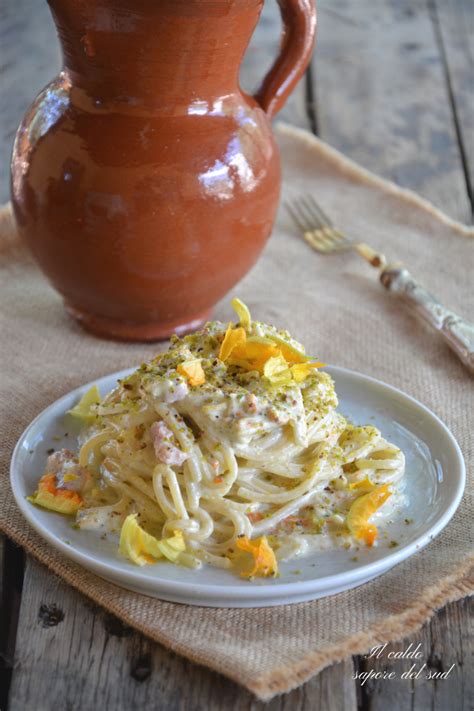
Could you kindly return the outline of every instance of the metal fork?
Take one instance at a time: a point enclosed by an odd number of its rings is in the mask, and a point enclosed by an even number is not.
[[[384,287],[402,297],[409,306],[431,326],[436,329],[468,369],[474,373],[474,326],[440,303],[416,281],[400,262],[388,264],[384,255],[378,252],[365,243],[351,239],[336,227],[317,202],[312,195],[308,194],[295,199],[291,202],[286,201],[285,205],[307,243],[316,251],[325,254],[354,250],[371,265],[379,270],[379,278]]]
[[[364,242],[357,242],[349,238],[337,228],[311,195],[305,195],[295,200],[292,205],[288,200],[285,204],[294,221],[302,232],[304,238],[312,248],[321,253],[328,253],[354,250],[375,268],[382,268],[386,266],[386,259],[384,255],[377,252]]]

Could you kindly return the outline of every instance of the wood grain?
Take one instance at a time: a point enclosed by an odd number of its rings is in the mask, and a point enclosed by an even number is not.
[[[455,126],[460,144],[470,199],[473,204],[474,180],[474,5],[471,0],[431,0],[431,9],[434,22],[437,30],[445,64],[446,77],[455,121]]]
[[[28,557],[17,638],[15,669],[10,695],[9,711],[53,711],[57,699],[61,708],[73,711],[96,708],[113,711],[129,711],[133,709],[175,711],[264,711],[356,711],[356,699],[350,659],[323,672],[302,687],[267,704],[256,701],[250,693],[219,675],[190,663],[147,639],[88,601],[38,563]]]
[[[381,0],[375,4],[365,0],[354,2],[347,0],[319,0],[319,43],[313,62],[314,92],[317,99],[317,117],[320,137],[372,170],[420,193],[451,215],[467,222],[471,221],[471,207],[465,179],[462,152],[459,145],[445,66],[433,14],[427,3],[407,0]],[[449,678],[440,682],[428,681],[415,692],[410,681],[377,680],[363,686],[357,682],[359,705],[365,709],[457,709],[463,706],[443,705],[450,697],[459,701],[459,676],[465,678],[465,671],[460,663]],[[466,30],[460,32],[461,48],[453,49],[459,23],[466,25],[466,8],[457,0],[444,6],[440,26],[452,43],[446,54],[448,65],[456,60],[451,71],[464,104],[471,104],[466,85],[466,74],[474,75]],[[455,635],[445,640],[436,633],[440,630],[456,629],[462,603],[449,606],[418,634],[406,640],[405,645],[421,642],[422,662],[430,666],[432,659],[432,641],[436,640],[438,654],[445,666],[458,639]],[[358,671],[370,668],[370,661],[356,657],[355,664]],[[462,111],[462,126],[467,136],[470,132],[470,119]],[[400,650],[400,645],[387,645],[386,654]],[[375,669],[388,666],[384,661]],[[452,10],[448,23],[446,16]]]
[[[472,666],[472,648],[474,603],[468,598],[457,603],[449,605],[438,613],[429,625],[425,625],[418,633],[398,643],[388,645],[373,658],[362,658],[361,671],[395,673],[395,678],[378,681],[357,682],[361,699],[370,700],[370,711],[387,711],[387,697],[393,709],[414,709],[436,711],[469,711],[474,696],[473,675],[468,671]],[[419,656],[411,658],[393,658],[405,651]],[[403,674],[411,677],[401,678]]]
[[[467,195],[461,154],[455,129],[443,62],[426,0],[345,0],[319,0],[319,39],[313,62],[318,124],[321,137],[366,167],[420,193],[456,219],[468,222],[471,218],[471,206]]]
[[[5,709],[7,705],[8,691],[12,676],[16,644],[16,637],[22,592],[24,560],[24,553],[22,549],[4,536],[0,535],[0,607],[1,611],[0,620],[0,709]]]

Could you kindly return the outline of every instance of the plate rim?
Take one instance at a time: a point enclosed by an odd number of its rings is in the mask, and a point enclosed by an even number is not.
[[[20,483],[21,475],[18,471],[21,448],[25,439],[38,422],[56,408],[60,408],[63,402],[96,384],[100,386],[105,380],[124,378],[136,369],[132,367],[98,377],[69,391],[44,408],[28,425],[19,437],[12,454],[10,465],[10,484],[16,503],[27,522],[41,537],[67,557],[97,575],[108,575],[126,587],[128,579],[146,588],[158,598],[159,593],[185,595],[190,599],[225,600],[239,597],[244,603],[253,600],[264,604],[264,599],[289,598],[306,594],[330,593],[331,589],[347,583],[354,587],[371,577],[376,577],[424,548],[446,527],[456,511],[462,499],[466,482],[466,467],[459,444],[447,425],[431,410],[414,397],[391,385],[371,376],[339,366],[328,365],[324,368],[336,377],[340,374],[362,383],[367,382],[403,399],[407,400],[440,428],[450,445],[457,464],[456,471],[452,472],[456,482],[456,488],[446,509],[432,524],[429,529],[410,542],[376,560],[346,571],[308,580],[295,580],[291,582],[240,586],[173,581],[141,574],[139,568],[128,571],[121,570],[108,563],[75,549],[29,515],[30,505],[18,490]]]

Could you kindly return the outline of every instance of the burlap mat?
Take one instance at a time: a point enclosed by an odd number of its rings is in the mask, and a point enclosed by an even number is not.
[[[462,505],[445,531],[424,550],[375,581],[356,589],[318,601],[266,609],[208,609],[162,602],[123,590],[92,575],[54,551],[28,527],[16,507],[7,482],[9,457],[20,432],[46,405],[81,383],[151,357],[158,348],[152,345],[128,345],[98,340],[84,333],[66,316],[59,299],[18,246],[4,213],[2,246],[1,309],[1,333],[2,489],[0,523],[6,533],[73,586],[156,641],[243,684],[263,700],[296,687],[324,667],[351,654],[366,652],[373,644],[398,639],[416,630],[441,606],[470,592],[467,574],[472,558],[472,495],[469,483]],[[379,285],[374,272],[354,255],[323,257],[311,253],[282,211],[273,236],[257,266],[234,291],[246,300],[256,318],[285,326],[324,361],[352,368],[389,382],[421,400],[447,423],[457,437],[469,465],[472,460],[470,412],[473,405],[470,376],[449,349]],[[341,226],[393,257],[400,258],[447,305],[474,320],[472,277],[474,261],[473,231],[455,222],[413,194],[368,173],[307,133],[282,126],[278,132],[284,166],[286,194],[312,191]],[[215,316],[226,320],[231,316],[228,297],[216,307]]]

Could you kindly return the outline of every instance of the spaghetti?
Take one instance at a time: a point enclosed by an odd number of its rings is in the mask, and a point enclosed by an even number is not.
[[[78,456],[66,450],[51,455],[33,502],[58,511],[51,502],[75,499],[68,505],[79,528],[121,532],[120,551],[138,564],[152,563],[161,556],[180,564],[199,568],[203,562],[223,568],[235,568],[245,576],[277,574],[277,561],[303,555],[311,550],[337,546],[372,545],[377,537],[377,527],[368,519],[383,506],[384,513],[393,509],[397,496],[386,504],[404,475],[404,454],[373,426],[354,426],[336,411],[337,399],[332,379],[287,332],[253,320],[244,304],[236,299],[233,303],[239,317],[239,324],[208,323],[201,331],[183,338],[173,337],[168,351],[141,366],[102,399],[92,390],[71,413],[84,421]],[[46,504],[43,479],[56,476]]]

